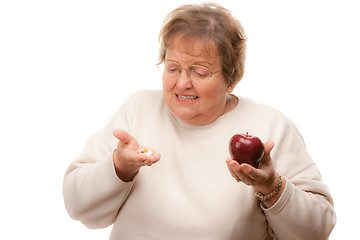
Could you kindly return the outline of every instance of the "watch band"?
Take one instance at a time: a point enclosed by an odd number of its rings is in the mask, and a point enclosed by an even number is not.
[[[280,190],[282,185],[282,180],[281,176],[277,173],[278,177],[279,177],[279,181],[277,185],[274,189],[273,191],[266,195],[263,195],[263,194],[259,192],[255,192],[255,196],[261,201],[264,201],[269,199],[276,195]]]

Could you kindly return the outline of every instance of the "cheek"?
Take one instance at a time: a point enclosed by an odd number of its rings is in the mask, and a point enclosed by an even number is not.
[[[162,80],[163,90],[166,92],[171,90],[174,86],[174,85],[173,81],[168,80],[170,79],[165,79],[163,76]]]
[[[174,83],[172,81],[168,81],[168,79],[163,79],[162,82],[163,90],[163,94],[167,103],[170,104],[170,102],[171,102],[174,95],[173,92],[174,87]]]
[[[226,88],[225,88],[221,85],[215,84],[211,86],[206,86],[206,88],[200,89],[198,89],[198,92],[205,98],[211,102],[217,102],[221,101],[225,98],[226,94]]]

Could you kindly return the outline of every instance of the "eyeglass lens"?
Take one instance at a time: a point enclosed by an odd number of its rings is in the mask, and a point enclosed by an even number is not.
[[[209,79],[211,75],[211,72],[206,68],[201,66],[193,65],[191,66],[190,66],[186,69],[188,74],[192,80],[199,81],[204,81]],[[165,61],[165,69],[164,73],[165,73],[170,77],[176,77],[179,73],[183,71],[183,68],[176,63],[174,62],[169,61]]]

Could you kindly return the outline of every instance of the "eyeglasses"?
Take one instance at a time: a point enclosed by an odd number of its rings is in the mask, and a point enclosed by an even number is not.
[[[209,80],[210,78],[216,74],[222,72],[220,71],[212,72],[207,68],[203,66],[197,65],[193,65],[186,67],[182,67],[177,63],[173,61],[164,60],[157,64],[157,66],[163,74],[167,77],[174,78],[181,74],[184,68],[186,70],[189,77],[195,82],[205,82]]]

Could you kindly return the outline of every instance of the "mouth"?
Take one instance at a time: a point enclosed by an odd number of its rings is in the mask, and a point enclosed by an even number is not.
[[[176,94],[177,98],[181,101],[189,102],[197,100],[199,98],[198,96],[188,95],[182,95]]]

